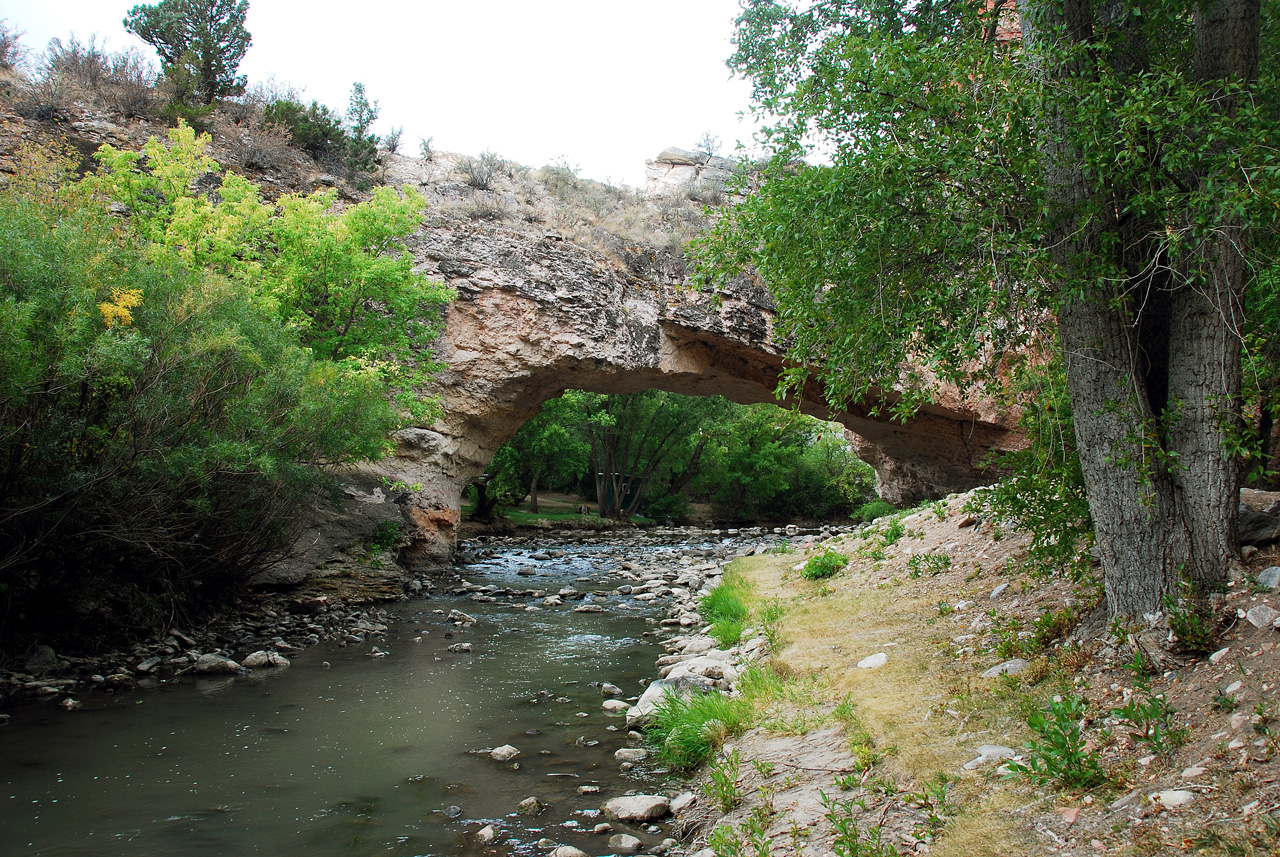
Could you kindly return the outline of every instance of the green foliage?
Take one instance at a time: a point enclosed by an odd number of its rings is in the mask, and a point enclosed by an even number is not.
[[[896,513],[897,509],[887,502],[881,499],[877,498],[861,505],[858,509],[855,518],[860,521],[869,522]]]
[[[374,172],[377,167],[377,149],[379,137],[370,133],[369,128],[378,117],[378,101],[369,102],[363,83],[357,81],[353,86],[346,118],[350,131],[346,143],[347,153],[346,165],[352,174]]]
[[[847,555],[827,548],[822,554],[816,555],[807,560],[801,571],[801,576],[808,580],[818,580],[833,576],[844,569],[850,560]]]
[[[925,575],[933,576],[942,573],[951,567],[952,561],[950,556],[944,553],[914,554],[908,562],[908,576],[913,579],[917,579]]]
[[[1019,3],[1020,22],[1032,39],[997,38],[1011,3],[962,2],[747,0],[738,20],[730,66],[749,81],[771,155],[758,192],[724,213],[697,246],[700,280],[713,286],[748,270],[767,284],[778,305],[779,333],[795,366],[781,380],[788,391],[818,379],[831,403],[859,402],[882,414],[904,418],[935,397],[941,383],[995,390],[1020,361],[1037,362],[1057,351],[1060,319],[1091,508],[1102,514],[1113,611],[1135,616],[1159,607],[1137,593],[1167,590],[1181,561],[1194,562],[1197,580],[1221,581],[1230,548],[1214,534],[1233,479],[1212,480],[1204,474],[1232,472],[1233,457],[1254,447],[1239,429],[1239,336],[1262,358],[1269,328],[1246,322],[1254,306],[1241,303],[1251,282],[1272,291],[1280,192],[1280,152],[1273,144],[1280,89],[1275,50],[1257,50],[1259,27],[1244,11],[1238,28],[1204,28],[1204,16],[1185,4],[1167,4],[1115,16],[1098,3],[1068,7],[1046,2]],[[1028,521],[1048,511],[1036,554],[1053,568],[1073,567],[1090,530],[1066,419],[1050,412],[1053,396],[1029,417],[1049,442],[1026,456],[1029,493],[1011,489],[1008,509]],[[1214,502],[1176,503],[1184,476],[1213,484]],[[1262,367],[1256,383],[1259,433],[1273,409]],[[1263,3],[1261,37],[1275,48],[1274,10]],[[1183,368],[1208,360],[1224,368],[1209,380]],[[1134,526],[1132,506],[1150,499],[1149,519]],[[1188,542],[1181,555],[1143,545]],[[820,153],[822,165],[804,163],[808,153]]]
[[[709,634],[720,643],[720,647],[726,649],[739,642],[748,612],[744,599],[748,589],[748,582],[742,575],[730,572],[722,580],[699,604],[699,611],[705,620],[711,623]]]
[[[1112,715],[1128,722],[1133,728],[1128,734],[1133,740],[1146,745],[1157,754],[1171,753],[1186,743],[1190,736],[1188,727],[1176,725],[1176,710],[1162,695],[1152,694],[1148,682],[1138,681],[1136,691],[1124,706],[1111,709]]]
[[[155,48],[161,59],[164,72],[174,84],[179,102],[187,104],[210,105],[217,99],[244,93],[245,78],[235,73],[252,40],[244,25],[248,7],[248,0],[161,0],[153,6],[138,5],[132,8],[124,21],[125,28]]]
[[[347,135],[340,119],[332,110],[314,100],[307,107],[291,99],[278,99],[267,105],[263,114],[263,124],[276,126],[286,131],[292,145],[305,151],[317,160],[344,154],[347,149]]]
[[[440,307],[453,297],[449,289],[414,272],[412,257],[399,242],[417,228],[424,200],[415,191],[378,188],[371,199],[335,215],[329,213],[337,197],[334,191],[282,197],[275,206],[262,202],[257,187],[240,175],[225,173],[217,190],[217,199],[190,192],[201,176],[219,171],[218,164],[204,152],[209,140],[181,124],[162,142],[152,137],[144,147],[145,169],[138,154],[104,146],[98,151],[99,173],[85,180],[90,188],[130,208],[129,226],[139,238],[167,249],[193,269],[205,269],[253,287],[261,303],[298,331],[303,343],[323,359],[344,363],[350,371],[363,373],[393,393],[393,400],[409,420],[423,420],[432,409],[418,391],[435,368],[429,346],[441,329]]]
[[[754,713],[750,700],[742,696],[732,698],[715,692],[694,694],[688,697],[670,694],[658,703],[646,732],[647,739],[655,746],[656,756],[673,771],[687,771],[709,759],[728,737],[739,734],[751,725]]]
[[[1043,711],[1032,714],[1027,720],[1028,725],[1041,739],[1029,742],[1026,762],[1010,761],[1005,763],[1011,774],[1041,785],[1056,782],[1067,788],[1087,789],[1102,784],[1106,778],[1101,768],[1097,751],[1087,748],[1082,734],[1085,715],[1085,702],[1078,697],[1070,696],[1051,702]]]
[[[1217,645],[1213,620],[1207,609],[1192,597],[1192,583],[1184,577],[1179,580],[1181,592],[1180,596],[1166,594],[1164,601],[1170,629],[1173,633],[1178,651],[1188,654],[1202,654],[1213,651]]]
[[[743,795],[738,772],[741,761],[738,751],[734,750],[712,765],[708,773],[708,779],[703,785],[704,792],[721,812],[728,813],[741,802]]]
[[[836,857],[897,857],[897,849],[889,842],[883,840],[881,827],[877,825],[871,826],[864,831],[859,828],[855,816],[855,800],[839,800],[819,791],[820,799],[826,811],[824,816],[834,829],[835,835],[832,845],[832,850]]]
[[[81,628],[108,635],[222,594],[290,545],[299,504],[321,477],[319,467],[378,456],[401,418],[388,400],[385,373],[354,359],[331,359],[308,346],[300,329],[263,290],[261,258],[260,227],[249,186],[228,176],[217,211],[188,191],[187,167],[202,169],[206,162],[187,151],[170,160],[153,148],[149,173],[125,169],[76,182],[68,180],[65,165],[28,151],[22,174],[0,190],[0,382],[0,582],[7,621],[38,621],[49,610],[70,610]],[[134,202],[129,232],[106,209],[108,199]]]
[[[1019,425],[1030,442],[1026,448],[1001,456],[999,466],[1011,475],[993,486],[978,492],[965,511],[990,516],[1001,526],[1015,527],[1031,535],[1025,563],[1030,572],[1044,577],[1061,573],[1076,581],[1086,578],[1093,562],[1088,552],[1093,540],[1093,527],[1073,428],[1071,407],[1060,358],[1047,365],[1034,365],[1020,369],[1010,387],[1021,409]]]

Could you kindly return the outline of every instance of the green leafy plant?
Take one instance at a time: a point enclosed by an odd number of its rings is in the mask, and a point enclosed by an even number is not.
[[[1136,690],[1124,706],[1111,709],[1112,715],[1129,723],[1133,728],[1129,733],[1130,738],[1149,747],[1158,754],[1170,753],[1182,746],[1191,737],[1188,727],[1176,725],[1176,710],[1162,694],[1152,694],[1147,681],[1139,680],[1136,684]]]
[[[869,522],[885,516],[894,514],[897,510],[894,506],[883,500],[879,499],[875,499],[864,504],[858,509],[855,517],[860,521]]]
[[[1006,767],[1012,776],[1018,776],[1041,785],[1056,782],[1068,788],[1093,788],[1106,780],[1096,749],[1087,749],[1083,734],[1083,721],[1086,715],[1086,705],[1080,697],[1070,696],[1052,701],[1043,711],[1034,713],[1027,718],[1028,726],[1040,737],[1028,744],[1027,761],[1006,761]]]
[[[894,519],[887,527],[882,535],[883,545],[890,546],[897,543],[906,532],[905,526],[900,519]]]
[[[834,829],[835,835],[831,848],[836,857],[897,857],[897,851],[891,843],[884,841],[881,826],[870,826],[864,831],[859,828],[855,818],[853,807],[857,804],[852,800],[839,800],[819,791],[822,805],[826,811],[824,816]]]
[[[738,772],[741,759],[736,749],[711,766],[707,780],[703,784],[703,791],[722,812],[729,812],[742,801],[743,793]]]
[[[810,558],[801,570],[801,576],[808,580],[817,580],[833,576],[843,569],[848,564],[849,556],[827,548],[823,553]]]
[[[1212,618],[1192,597],[1192,584],[1184,575],[1179,582],[1181,597],[1176,597],[1172,594],[1167,594],[1164,599],[1170,629],[1176,638],[1177,650],[1189,654],[1203,654],[1214,650],[1216,643]]]
[[[943,553],[914,554],[908,562],[908,576],[913,579],[917,579],[924,575],[934,576],[943,572],[950,568],[952,561],[950,555]]]

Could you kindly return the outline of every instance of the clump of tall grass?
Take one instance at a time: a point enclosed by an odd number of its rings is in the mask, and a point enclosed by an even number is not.
[[[670,693],[658,704],[646,732],[648,738],[654,746],[656,756],[673,771],[687,771],[710,759],[728,738],[740,734],[752,725],[756,713],[751,700],[744,696],[731,697],[712,691],[684,697]]]
[[[718,586],[702,599],[699,604],[699,611],[703,618],[712,624],[708,634],[718,641],[722,648],[727,648],[740,641],[749,611],[745,600],[748,596],[749,585],[744,577],[732,571],[728,571]]]

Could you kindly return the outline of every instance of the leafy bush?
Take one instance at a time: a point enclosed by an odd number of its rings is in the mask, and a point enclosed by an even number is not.
[[[859,508],[855,517],[860,521],[869,522],[885,516],[893,514],[897,511],[896,508],[884,500],[878,498],[864,504]]]
[[[1087,749],[1082,733],[1085,714],[1085,702],[1078,697],[1070,696],[1051,702],[1043,711],[1032,714],[1027,720],[1028,725],[1042,740],[1029,742],[1026,762],[1010,761],[1005,764],[1011,774],[1042,785],[1055,781],[1066,787],[1087,789],[1102,784],[1106,779],[1096,750]]]
[[[347,135],[340,118],[329,108],[314,100],[306,107],[293,99],[281,99],[270,102],[264,110],[263,124],[278,126],[288,132],[292,145],[305,151],[317,160],[322,160],[328,156],[340,156],[345,154],[347,147]]]
[[[101,150],[102,172],[77,182],[69,180],[70,164],[28,149],[21,170],[0,192],[0,481],[0,622],[34,621],[70,606],[81,629],[116,635],[227,592],[290,544],[300,502],[322,478],[319,467],[378,456],[388,449],[387,433],[410,418],[398,406],[420,370],[401,375],[388,360],[430,341],[435,327],[415,322],[446,296],[412,273],[411,263],[394,252],[394,240],[417,221],[413,199],[383,199],[330,219],[325,198],[284,198],[279,212],[258,200],[256,187],[230,173],[219,188],[220,204],[193,193],[194,178],[216,169],[189,128],[179,127],[164,144],[148,142],[144,171],[139,154]],[[105,209],[107,200],[130,207],[127,229]],[[329,300],[343,302],[340,319]]]
[[[817,580],[833,576],[842,570],[847,564],[850,558],[846,555],[829,549],[823,553],[810,558],[805,564],[801,571],[802,577],[809,580]]]

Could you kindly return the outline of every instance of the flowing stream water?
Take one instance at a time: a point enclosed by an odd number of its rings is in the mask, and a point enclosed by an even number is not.
[[[474,834],[484,824],[494,823],[507,853],[534,853],[541,837],[603,854],[606,837],[591,832],[604,800],[627,792],[660,789],[661,777],[641,767],[623,772],[612,754],[631,745],[621,718],[603,713],[597,681],[613,682],[629,696],[640,693],[659,653],[654,633],[665,602],[636,603],[614,594],[609,572],[635,548],[616,542],[559,545],[567,555],[550,561],[533,560],[530,548],[507,548],[462,571],[469,582],[516,590],[576,588],[607,608],[601,613],[574,613],[581,600],[527,612],[528,598],[480,603],[458,595],[417,599],[389,608],[395,619],[384,637],[354,644],[323,643],[297,654],[289,669],[261,669],[240,678],[181,678],[152,689],[112,695],[83,692],[83,709],[71,712],[38,702],[17,707],[0,735],[0,853],[11,855],[385,855],[480,854]],[[500,763],[477,751],[507,743],[522,751],[515,762]],[[535,818],[514,815],[516,804],[532,795],[550,806]],[[667,833],[613,823],[614,831],[633,833],[651,847]],[[456,607],[477,619],[473,626],[459,629],[444,615]],[[471,642],[471,653],[449,652],[449,645]],[[677,550],[645,544],[648,555]]]

